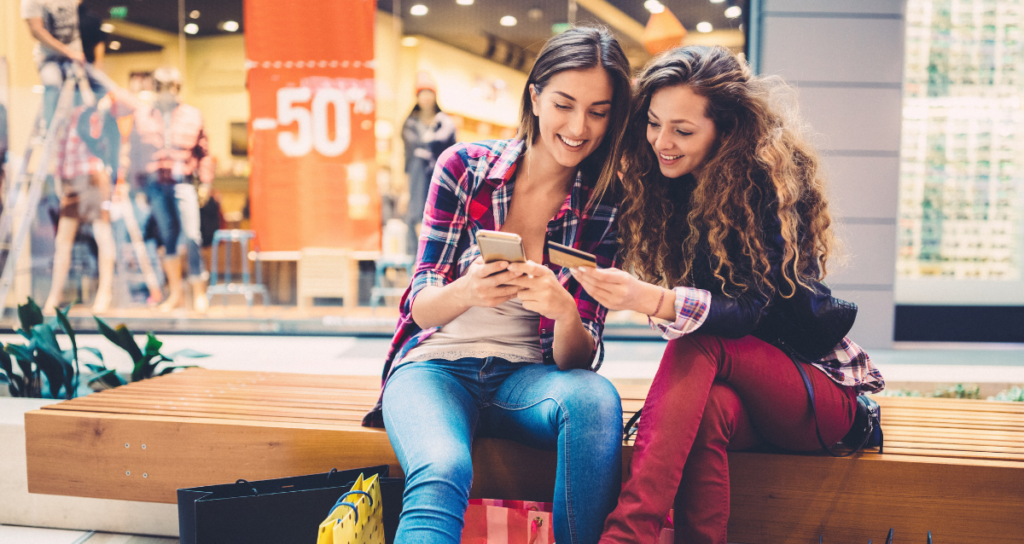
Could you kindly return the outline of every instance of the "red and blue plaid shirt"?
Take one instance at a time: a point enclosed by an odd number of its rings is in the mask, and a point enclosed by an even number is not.
[[[525,148],[522,140],[498,140],[456,145],[448,149],[439,157],[430,186],[419,240],[418,257],[411,284],[402,298],[398,325],[384,367],[382,387],[405,354],[440,328],[421,329],[412,319],[411,309],[416,296],[427,286],[443,287],[461,277],[479,255],[475,240],[477,230],[500,230],[509,210],[514,187],[515,173]],[[547,239],[594,254],[600,268],[614,267],[618,245],[615,220],[619,211],[609,193],[598,203],[588,207],[595,180],[589,178],[580,171],[560,211],[548,222]],[[607,310],[587,294],[566,268],[551,264],[545,255],[544,263],[555,273],[561,283],[574,297],[583,324],[593,337],[596,352],[604,352],[600,347]],[[541,316],[539,328],[539,340],[545,363],[553,363],[554,321]],[[364,418],[363,426],[383,426],[380,401]],[[602,361],[599,357],[592,367],[595,371]]]

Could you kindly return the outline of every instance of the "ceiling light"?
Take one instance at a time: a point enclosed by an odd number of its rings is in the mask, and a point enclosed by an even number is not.
[[[456,0],[457,4],[465,6],[472,5],[473,5],[474,1],[475,0]]]
[[[500,23],[502,26],[511,27],[517,25],[517,20],[514,16],[507,15],[500,18]]]
[[[111,41],[108,46],[110,50],[116,51],[120,49],[122,44],[118,41]]]
[[[239,23],[233,20],[229,20],[222,23],[221,26],[222,30],[229,32],[236,32],[239,28]]]
[[[662,13],[665,9],[664,5],[658,0],[647,0],[644,4],[644,6],[649,12],[654,13]]]
[[[197,34],[199,28],[197,24],[193,23],[189,23],[184,26],[184,32],[188,34],[193,34],[191,35]]]
[[[190,18],[194,19],[198,19],[200,16],[200,11],[198,10],[192,10],[190,13]]]
[[[528,18],[535,21],[540,20],[543,16],[543,11],[537,8],[533,8],[527,12]]]
[[[715,4],[722,3],[726,0],[710,0],[710,2]]]
[[[428,9],[425,5],[421,4],[415,4],[410,9],[410,14],[416,16],[422,16],[428,14]]]
[[[401,39],[401,45],[405,47],[414,47],[418,45],[418,39],[413,36],[406,36]]]
[[[732,6],[727,8],[724,13],[727,18],[735,18],[739,17],[742,13],[742,9],[738,6]]]
[[[108,23],[103,23],[100,28],[102,32],[109,33],[110,33],[114,32],[115,28],[116,27],[112,24]]]
[[[708,33],[712,31],[713,27],[711,23],[705,21],[697,24],[696,27],[697,31],[704,33]]]

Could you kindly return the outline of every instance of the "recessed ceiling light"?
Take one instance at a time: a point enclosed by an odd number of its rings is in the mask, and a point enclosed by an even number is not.
[[[457,4],[465,6],[472,5],[474,4],[474,0],[456,0]]]
[[[647,0],[644,2],[644,6],[650,13],[662,13],[665,9],[664,5],[658,0]]]
[[[696,27],[697,31],[704,33],[708,33],[713,31],[713,27],[711,23],[705,21],[697,24]]]
[[[193,34],[191,35],[197,34],[199,28],[197,24],[193,23],[189,23],[184,26],[184,32],[188,34]]]
[[[239,23],[232,20],[227,20],[229,21],[224,21],[221,25],[222,30],[229,32],[236,32],[239,28]]]
[[[194,19],[198,19],[200,16],[200,11],[198,10],[192,10],[190,13],[190,18]]]
[[[527,12],[528,18],[535,21],[540,20],[543,16],[543,11],[537,8],[533,8]]]
[[[726,0],[710,0],[710,2],[715,4],[722,3]]]
[[[742,9],[738,6],[732,6],[727,8],[724,13],[727,18],[735,18],[739,17],[742,13]]]
[[[416,16],[422,16],[428,14],[428,9],[425,5],[421,4],[415,4],[410,9],[410,14]]]
[[[121,42],[115,40],[110,42],[108,48],[114,51],[120,50],[121,46]]]
[[[112,24],[108,23],[103,23],[100,28],[102,32],[109,33],[110,33],[114,32],[115,28],[116,27]]]
[[[417,38],[413,36],[406,36],[401,39],[401,45],[405,47],[413,47],[417,46],[419,42]]]
[[[512,16],[508,15],[504,16],[500,19],[500,23],[502,26],[511,27],[517,25],[517,19]]]

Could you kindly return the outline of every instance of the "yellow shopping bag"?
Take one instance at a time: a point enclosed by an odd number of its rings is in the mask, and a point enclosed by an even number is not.
[[[317,544],[384,544],[384,536],[380,484],[377,473],[364,481],[362,473],[354,483],[351,490],[340,497],[325,521],[320,524]]]

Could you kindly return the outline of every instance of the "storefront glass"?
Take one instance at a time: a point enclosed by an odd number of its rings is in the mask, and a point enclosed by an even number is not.
[[[899,212],[899,249],[896,293],[897,303],[927,305],[1024,306],[1024,113],[1021,102],[1024,97],[1024,3],[1019,0],[908,0],[907,15],[903,128]]]
[[[514,137],[521,94],[529,70],[545,39],[573,24],[602,24],[614,30],[635,69],[649,59],[651,43],[705,43],[745,50],[746,2],[628,2],[624,0],[545,0],[530,3],[487,0],[357,0],[287,3],[258,0],[152,0],[143,4],[113,0],[83,0],[81,39],[90,52],[103,48],[96,65],[126,97],[114,93],[109,129],[120,135],[118,159],[94,160],[105,120],[84,106],[72,108],[69,129],[88,140],[78,182],[50,171],[35,209],[11,211],[14,220],[29,212],[33,219],[9,289],[8,308],[30,296],[39,304],[71,305],[75,324],[89,330],[93,313],[140,329],[241,332],[391,332],[415,251],[416,233],[434,158],[450,142]],[[13,7],[1,24],[17,38],[0,52],[11,64],[12,82],[0,89],[0,107],[8,94],[22,106],[11,118],[11,150],[4,193],[29,190],[31,183],[12,184],[32,129],[34,113],[46,94],[33,60],[24,56],[35,43],[13,0],[2,0]],[[72,214],[69,192],[87,200],[104,179],[118,182],[107,205],[88,211],[77,201]],[[113,281],[104,280],[104,225],[108,215],[113,247]],[[685,32],[644,29],[653,17],[678,20]],[[628,326],[638,320],[623,314],[609,319]],[[61,238],[57,229],[77,217],[77,224]],[[424,144],[424,133],[435,136],[434,146]]]

